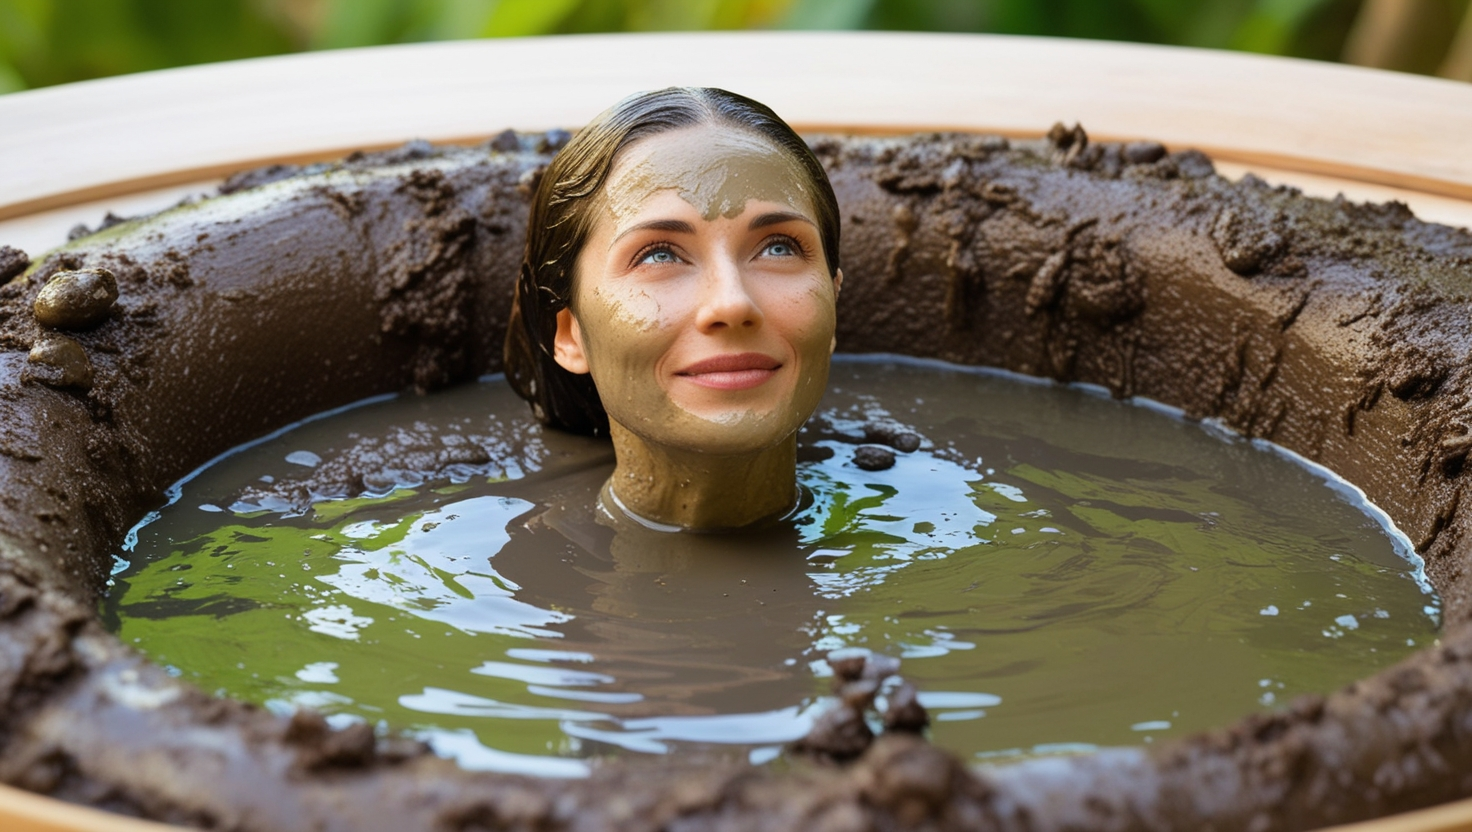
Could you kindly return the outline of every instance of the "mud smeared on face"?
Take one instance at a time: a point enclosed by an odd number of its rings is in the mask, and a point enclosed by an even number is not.
[[[763,138],[741,129],[702,126],[674,132],[690,135],[690,140],[677,143],[643,141],[630,147],[614,169],[605,189],[606,206],[616,222],[625,222],[654,192],[671,190],[696,209],[705,221],[739,216],[751,199],[781,203],[811,215],[813,199],[807,184],[807,174],[798,162]]]

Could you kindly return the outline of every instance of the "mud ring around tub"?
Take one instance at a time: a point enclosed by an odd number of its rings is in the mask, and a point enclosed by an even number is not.
[[[842,204],[845,287],[838,316],[840,350],[896,352],[1102,385],[1118,396],[1145,396],[1281,444],[1353,480],[1412,537],[1445,604],[1443,644],[1341,691],[1157,748],[1034,762],[977,774],[922,741],[885,737],[851,767],[797,766],[794,773],[661,761],[609,764],[581,782],[466,773],[407,739],[376,737],[366,725],[335,731],[310,712],[288,720],[181,684],[106,633],[94,609],[123,532],[178,478],[229,447],[320,410],[409,385],[428,390],[499,369],[510,292],[520,259],[530,190],[562,134],[504,134],[476,149],[409,147],[312,168],[259,170],[231,179],[221,196],[89,233],[33,264],[1,252],[0,339],[0,780],[58,798],[162,820],[225,829],[1022,829],[1307,828],[1428,806],[1472,793],[1472,542],[1462,501],[1472,440],[1472,233],[1417,221],[1405,207],[1316,200],[1251,179],[1228,183],[1199,152],[1089,143],[1081,131],[1058,130],[1036,145],[950,133],[887,139],[812,136]],[[66,334],[82,346],[91,383],[28,362],[28,351],[54,335],[35,320],[32,303],[53,272],[99,266],[116,274],[121,299],[100,327]]]

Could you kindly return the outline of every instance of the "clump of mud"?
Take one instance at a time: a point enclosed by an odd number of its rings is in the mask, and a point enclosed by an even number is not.
[[[269,168],[232,177],[218,196],[143,219],[109,218],[38,262],[5,247],[0,254],[0,411],[0,780],[64,799],[206,828],[429,829],[1012,829],[1307,828],[1406,810],[1472,794],[1472,573],[1463,496],[1472,441],[1472,234],[1417,221],[1405,207],[1307,199],[1291,189],[1220,179],[1205,156],[1149,143],[1093,143],[1080,128],[1057,127],[1038,144],[953,133],[891,138],[812,137],[843,205],[845,290],[838,310],[842,350],[899,352],[1106,386],[1117,396],[1146,396],[1285,446],[1354,480],[1411,535],[1446,606],[1443,645],[1342,691],[1153,750],[1124,749],[974,773],[905,730],[884,733],[848,765],[794,757],[786,774],[720,764],[618,762],[574,783],[472,774],[427,754],[421,745],[358,727],[336,732],[311,713],[285,719],[184,686],[103,632],[94,610],[116,544],[170,483],[219,452],[303,416],[388,390],[436,388],[497,370],[532,187],[566,133],[504,134],[477,148],[445,149],[421,143],[328,165]],[[59,332],[36,317],[37,298],[54,275],[99,268],[115,276],[117,298],[93,325]],[[869,436],[875,466],[912,440]],[[438,457],[415,465],[475,464]]]
[[[838,704],[820,716],[807,735],[791,745],[790,751],[833,762],[849,762],[868,751],[876,739],[867,719],[883,684],[892,677],[898,677],[900,660],[880,655],[842,657],[830,654],[826,660],[833,672],[833,693],[838,697]],[[887,705],[880,716],[884,728],[891,733],[920,735],[929,724],[929,712],[918,702],[918,690],[909,682],[899,678],[899,684],[889,693]]]

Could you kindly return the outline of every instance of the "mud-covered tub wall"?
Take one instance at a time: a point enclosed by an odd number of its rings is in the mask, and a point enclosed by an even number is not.
[[[120,536],[180,476],[225,449],[309,413],[407,385],[427,390],[496,370],[530,192],[540,168],[566,134],[503,135],[474,150],[437,150],[421,144],[313,170],[267,169],[231,179],[223,197],[91,233],[29,268],[14,254],[1,254],[0,371],[0,779],[42,793],[149,817],[221,828],[882,828],[894,824],[963,828],[1305,828],[1423,806],[1472,793],[1472,657],[1460,488],[1471,437],[1465,421],[1472,234],[1416,221],[1404,208],[1311,200],[1251,179],[1229,184],[1202,154],[1146,144],[1099,144],[1060,126],[1045,143],[1014,147],[994,136],[936,135],[891,139],[813,138],[843,204],[845,289],[840,306],[840,350],[901,352],[1103,385],[1119,396],[1144,395],[1287,446],[1355,480],[1414,538],[1446,603],[1446,645],[1342,692],[1152,751],[1123,750],[972,775],[943,753],[900,737],[883,740],[851,769],[800,766],[793,775],[659,763],[609,767],[583,783],[465,774],[408,740],[375,737],[364,725],[334,733],[310,713],[288,721],[181,686],[103,633],[92,610]],[[35,345],[60,336],[35,322],[31,302],[51,273],[98,266],[117,274],[121,295],[112,318],[94,329],[63,334],[81,344],[89,370],[27,360]]]

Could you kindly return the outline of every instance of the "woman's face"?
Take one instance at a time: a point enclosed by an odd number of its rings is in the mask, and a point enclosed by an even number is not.
[[[559,313],[554,355],[559,364],[575,373],[590,372],[610,418],[648,443],[701,452],[733,454],[765,450],[793,434],[814,410],[825,388],[835,328],[835,302],[839,281],[829,276],[807,178],[798,164],[761,138],[745,131],[702,125],[656,134],[627,147],[616,161],[599,199],[591,232],[576,262],[572,307]]]

